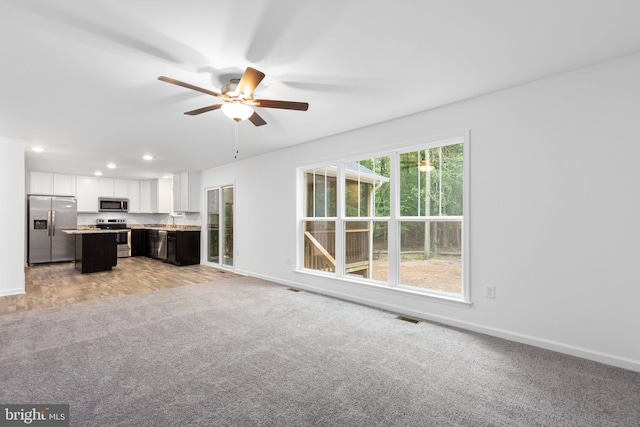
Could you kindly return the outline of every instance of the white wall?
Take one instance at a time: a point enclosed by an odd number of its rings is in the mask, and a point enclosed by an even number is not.
[[[24,182],[25,172],[25,145],[24,141],[11,138],[0,137],[0,197],[2,204],[0,211],[0,222],[3,226],[3,240],[4,244],[0,245],[0,296],[24,293],[25,287],[24,264],[25,242],[25,234],[26,226],[25,221],[26,203]]]
[[[638,262],[640,235],[638,189],[640,182],[638,120],[640,101],[640,55],[635,55],[414,115],[203,172],[203,187],[235,181],[236,185],[236,266],[239,271],[307,289],[548,348],[640,371],[640,341],[638,337],[640,287],[634,262]],[[294,272],[284,260],[296,258],[296,168],[319,161],[337,159],[357,153],[372,153],[387,146],[413,146],[417,139],[470,129],[470,186],[471,308],[457,307],[409,295],[396,294],[371,286],[356,285]],[[496,285],[496,300],[483,298],[486,284]]]

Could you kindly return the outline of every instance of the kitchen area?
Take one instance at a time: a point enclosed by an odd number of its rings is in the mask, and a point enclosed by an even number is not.
[[[72,261],[76,270],[82,274],[108,271],[118,265],[118,259],[142,256],[178,267],[200,263],[200,172],[187,171],[174,174],[170,179],[136,180],[80,176],[30,171],[26,182],[27,198],[27,232],[26,265],[33,265]]]

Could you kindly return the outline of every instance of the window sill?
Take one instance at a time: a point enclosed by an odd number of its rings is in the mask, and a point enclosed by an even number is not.
[[[374,289],[378,291],[395,295],[399,295],[408,296],[420,300],[449,305],[462,308],[471,308],[472,302],[446,294],[441,294],[411,289],[411,288],[403,286],[391,286],[384,284],[368,281],[359,280],[355,278],[344,276],[337,276],[333,273],[326,273],[319,271],[304,269],[296,269],[295,273],[327,279],[341,283],[345,283],[366,289]]]

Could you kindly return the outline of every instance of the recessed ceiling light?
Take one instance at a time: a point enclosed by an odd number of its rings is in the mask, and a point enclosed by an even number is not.
[[[148,154],[146,155],[145,156],[144,154],[143,159],[149,161],[153,159],[153,156]]]
[[[35,152],[42,152],[45,150],[41,147],[32,147],[32,150]]]
[[[116,167],[117,166],[113,163],[108,163],[107,166],[108,168],[112,169]]]
[[[96,171],[95,174],[97,176],[101,176],[102,174],[102,172],[100,171]]]

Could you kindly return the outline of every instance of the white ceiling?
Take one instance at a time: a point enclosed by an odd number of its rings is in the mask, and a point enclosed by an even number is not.
[[[24,139],[29,146],[44,146],[45,152],[38,154],[27,149],[27,169],[89,175],[100,168],[107,177],[150,178],[185,169],[201,170],[234,161],[234,122],[217,111],[187,117],[183,112],[220,102],[216,98],[156,80],[160,74],[216,91],[233,76],[239,77],[248,65],[263,71],[267,76],[254,95],[259,98],[310,102],[308,112],[267,109],[258,110],[268,124],[259,128],[246,121],[239,124],[240,159],[414,113],[640,51],[639,0],[239,0],[133,0],[109,1],[87,0],[0,0],[0,135]],[[146,152],[156,156],[151,163],[140,159]],[[107,162],[115,162],[118,168],[107,171]]]

